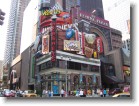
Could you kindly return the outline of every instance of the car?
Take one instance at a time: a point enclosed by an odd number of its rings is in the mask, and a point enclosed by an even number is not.
[[[124,92],[122,93],[118,93],[112,96],[113,97],[130,97],[130,93],[128,92]]]
[[[22,95],[24,96],[22,97],[37,97],[37,96],[36,92],[35,94],[33,90],[25,90]]]
[[[108,91],[110,92],[107,94],[112,95],[119,93],[122,93],[122,90],[119,88],[115,88]]]
[[[4,97],[15,97],[15,94],[9,90],[8,89],[4,91]]]

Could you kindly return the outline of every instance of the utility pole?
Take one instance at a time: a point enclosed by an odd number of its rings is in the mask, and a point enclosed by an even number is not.
[[[5,17],[5,13],[0,9],[0,25],[3,25],[4,22],[2,21],[5,19],[4,15]]]

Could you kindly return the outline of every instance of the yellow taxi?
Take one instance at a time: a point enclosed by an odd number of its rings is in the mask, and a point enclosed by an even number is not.
[[[128,92],[124,92],[122,93],[118,93],[112,96],[113,97],[130,97],[130,93]]]
[[[24,97],[37,97],[37,94],[33,92],[35,91],[31,90],[25,90],[23,96]]]

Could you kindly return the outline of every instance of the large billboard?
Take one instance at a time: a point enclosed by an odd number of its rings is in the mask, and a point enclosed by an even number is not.
[[[64,50],[67,51],[80,51],[80,42],[79,41],[71,40],[64,40]]]

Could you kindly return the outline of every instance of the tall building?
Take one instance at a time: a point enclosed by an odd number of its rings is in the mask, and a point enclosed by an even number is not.
[[[74,7],[78,5],[80,6],[80,10],[82,10],[86,12],[92,13],[93,10],[97,10],[96,11],[95,15],[99,17],[104,18],[103,7],[102,0],[51,0],[50,2],[50,6],[52,6],[56,3],[58,2],[63,8],[63,10],[69,12],[72,6],[73,7]]]
[[[72,0],[72,3],[70,0],[66,0],[66,4],[65,2],[66,6],[66,10],[69,11],[71,7],[73,7],[77,5],[81,6],[80,7],[80,10],[82,10],[86,12],[92,13],[93,10],[97,10],[96,11],[95,15],[99,17],[104,18],[103,7],[102,0],[73,0],[75,1]],[[63,1],[64,3],[64,0]]]
[[[105,19],[109,20],[110,24],[111,27],[121,31],[123,35],[124,34],[129,33],[127,25],[128,20],[130,20],[130,1],[128,0],[116,0],[112,1],[108,0],[110,1],[103,0],[104,7],[104,11]]]
[[[23,17],[23,13],[30,0],[12,0],[11,3],[10,11],[9,20],[7,34],[6,45],[5,49],[4,64],[5,65],[9,63],[10,64],[14,58],[20,54],[20,47],[21,37],[22,27]]]
[[[1,59],[0,62],[0,81],[2,78],[3,74],[2,69],[3,69],[2,65],[3,61]]]
[[[34,38],[36,37],[37,31],[38,14],[38,1],[34,2],[34,0],[31,0],[28,5],[24,11],[23,15],[23,19],[22,34],[21,40],[20,53],[21,53],[27,48],[34,42]]]

